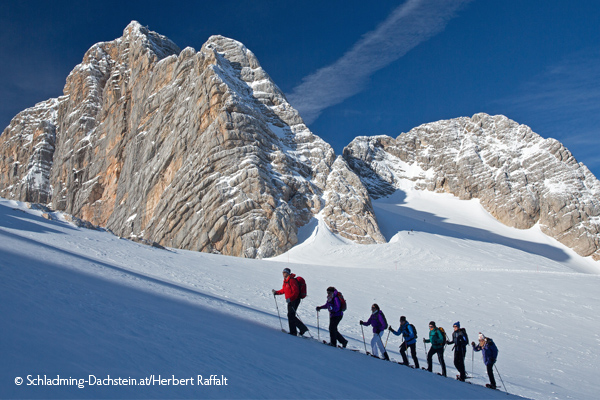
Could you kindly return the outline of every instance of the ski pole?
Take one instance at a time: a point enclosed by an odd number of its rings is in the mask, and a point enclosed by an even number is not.
[[[472,377],[474,373],[473,370],[474,372],[474,354],[475,352],[472,348]]]
[[[386,343],[385,341],[384,349],[388,348],[387,347],[387,345],[389,337],[391,331],[388,330],[388,334],[386,338]]]
[[[365,348],[365,353],[368,354],[370,354],[367,351],[365,338],[364,333],[363,325],[361,323],[361,328],[363,339],[364,346]]]
[[[283,328],[283,327],[279,311],[278,304],[276,299],[276,295],[274,294],[273,293],[275,303],[276,305],[277,310],[280,324],[282,333],[283,332],[285,332]]]
[[[318,325],[317,323],[318,327],[318,339],[320,342],[320,331],[319,316],[319,312],[317,309],[317,319]]]
[[[505,392],[507,392],[508,394],[506,387],[500,374],[496,365],[494,363],[494,366],[496,370],[504,388]]]

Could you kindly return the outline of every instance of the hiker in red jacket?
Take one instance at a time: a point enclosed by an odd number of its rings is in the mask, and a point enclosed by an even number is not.
[[[287,303],[288,313],[287,312],[289,327],[289,334],[296,336],[298,332],[302,336],[309,329],[296,317],[296,312],[301,301],[299,285],[294,273],[293,275],[288,267],[283,270],[283,276],[284,280],[282,289],[277,292],[274,288],[272,291],[274,295],[280,295],[284,294]]]

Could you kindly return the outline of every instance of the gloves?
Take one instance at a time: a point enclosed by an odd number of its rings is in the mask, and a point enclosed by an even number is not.
[[[474,346],[475,346],[475,342],[472,342],[471,345]]]
[[[361,324],[359,325],[364,325],[364,323],[361,319],[359,323]]]
[[[277,291],[274,289],[272,289],[273,296],[274,295],[276,295]]]
[[[317,312],[320,311],[321,307],[319,306],[317,306],[316,309]]]
[[[426,343],[426,339],[424,337],[423,339],[423,343]]]
[[[288,298],[287,300],[286,298],[286,303],[290,303],[291,301],[292,300]]]
[[[388,330],[389,330],[393,332],[394,332],[393,328],[390,326],[389,325]]]

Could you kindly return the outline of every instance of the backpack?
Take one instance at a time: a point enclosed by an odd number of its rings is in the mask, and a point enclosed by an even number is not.
[[[445,328],[439,327],[437,328],[442,336],[442,342],[445,347],[446,343],[446,342],[448,338],[444,329]]]
[[[337,296],[340,302],[340,306],[342,307],[339,309],[343,312],[345,312],[347,308],[347,304],[341,292],[338,291],[338,292]]]
[[[301,276],[296,276],[295,278],[298,284],[299,290],[299,298],[302,299],[306,298],[307,294],[307,286],[305,281],[304,278],[300,277]]]
[[[384,328],[384,330],[388,328],[388,325],[387,320],[384,314],[380,309],[379,312],[383,318],[384,324],[383,330]]]
[[[418,338],[417,334],[417,330],[415,326],[413,324],[409,324],[410,328],[411,326],[414,334],[414,339],[417,339]]]
[[[488,347],[491,353],[491,358],[494,360],[496,360],[499,352],[497,347],[494,342],[491,338],[485,338],[487,339]]]

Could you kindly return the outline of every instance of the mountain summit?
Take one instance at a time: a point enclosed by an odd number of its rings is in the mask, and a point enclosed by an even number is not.
[[[344,237],[364,243],[385,242],[378,228],[367,191],[342,158],[336,158],[332,147],[311,133],[251,52],[238,41],[213,35],[198,52],[191,48],[181,50],[167,38],[133,22],[125,28],[122,38],[94,45],[67,78],[63,96],[40,104],[17,115],[0,138],[0,196],[35,202],[51,202],[53,207],[107,228],[121,236],[154,241],[166,246],[255,258],[274,256],[291,248],[297,241],[297,230],[322,210],[327,225]],[[340,199],[339,192],[352,194]]]
[[[583,256],[590,256],[600,261],[600,183],[584,164],[578,163],[570,152],[555,139],[544,139],[529,128],[503,116],[491,116],[483,113],[472,116],[425,124],[399,136],[395,139],[387,136],[359,137],[344,149],[344,157],[363,181],[374,198],[387,195],[400,188],[402,179],[408,179],[419,189],[450,193],[462,199],[478,198],[485,210],[506,225],[525,230],[539,224],[542,231]]]
[[[331,231],[360,244],[384,243],[370,199],[388,195],[400,188],[402,179],[410,179],[418,189],[453,193],[462,199],[478,198],[485,209],[506,225],[526,230],[538,223],[544,232],[583,255],[600,259],[600,182],[557,141],[543,138],[504,116],[479,115],[423,125],[395,139],[386,136],[358,137],[344,150],[344,156],[337,158],[331,146],[312,133],[253,55],[242,43],[220,36],[211,36],[198,52],[191,48],[180,49],[171,40],[132,21],[118,39],[93,45],[66,79],[63,96],[43,102],[18,114],[0,137],[0,197],[33,202],[50,203],[52,207],[109,229],[123,237],[156,242],[165,246],[253,258],[269,257],[284,253],[298,242],[297,231],[317,214]]]

